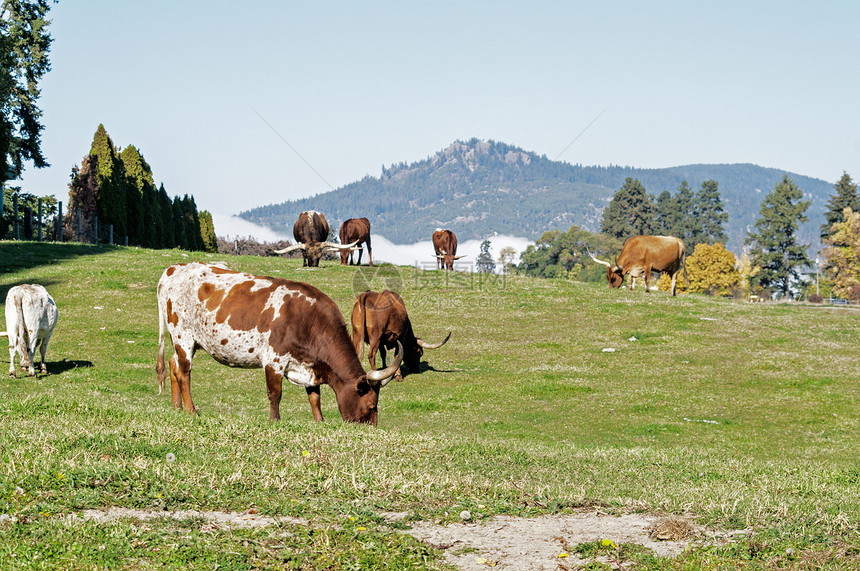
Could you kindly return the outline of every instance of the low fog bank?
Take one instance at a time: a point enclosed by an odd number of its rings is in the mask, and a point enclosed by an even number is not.
[[[371,243],[374,263],[388,262],[397,265],[408,265],[426,269],[436,269],[436,259],[429,235],[427,240],[412,244],[394,244],[379,234],[371,234]],[[261,242],[275,242],[279,240],[294,241],[292,235],[275,232],[268,228],[258,225],[237,217],[213,214],[213,223],[218,236],[228,240],[238,238],[252,238]],[[521,237],[498,235],[488,238],[491,244],[490,253],[494,262],[498,263],[499,252],[506,247],[511,247],[516,251],[515,264],[519,263],[521,254],[533,241]],[[480,253],[480,246],[483,240],[469,240],[458,244],[457,255],[464,257],[454,263],[457,271],[474,271],[476,261]],[[367,262],[367,252],[362,253],[362,264]],[[496,267],[497,272],[502,268]]]

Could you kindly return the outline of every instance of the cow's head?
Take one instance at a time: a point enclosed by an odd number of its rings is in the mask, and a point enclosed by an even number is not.
[[[285,254],[293,251],[299,249],[303,250],[304,264],[309,267],[318,267],[320,259],[325,251],[333,251],[348,250],[356,245],[355,243],[344,245],[326,241],[324,242],[296,243],[284,249],[278,250],[274,250],[274,254]]]
[[[606,266],[608,284],[610,288],[620,288],[624,280],[623,269],[621,266],[597,259],[589,250],[588,252],[589,256],[597,263]]]
[[[381,370],[370,371],[359,377],[354,384],[354,388],[340,391],[335,390],[339,410],[343,419],[350,422],[365,423],[376,426],[378,417],[377,409],[380,389],[388,384],[395,375],[403,360],[403,348],[398,340],[396,356],[392,364]]]
[[[454,260],[455,261],[460,259],[466,256],[456,256],[452,253],[449,253],[444,250],[440,250],[442,254],[436,254],[436,257],[442,261],[443,266],[449,270],[453,271]]]

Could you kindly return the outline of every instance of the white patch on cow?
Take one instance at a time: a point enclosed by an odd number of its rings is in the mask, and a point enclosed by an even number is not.
[[[318,384],[315,376],[309,365],[301,363],[290,356],[286,355],[281,358],[282,363],[286,358],[287,364],[285,374],[286,379],[293,384],[304,387],[312,387]]]
[[[302,292],[297,290],[287,290],[285,294],[291,297],[296,297],[303,298],[307,301],[312,305],[316,303],[316,299],[308,296]]]

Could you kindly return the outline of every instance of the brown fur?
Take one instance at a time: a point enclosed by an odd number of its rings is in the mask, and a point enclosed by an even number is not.
[[[445,268],[452,271],[456,255],[457,245],[458,245],[456,235],[451,231],[446,229],[435,231],[432,236],[432,240],[435,252],[437,256],[442,255],[442,258],[437,257],[437,269]]]
[[[622,251],[619,255],[614,266],[607,267],[607,277],[610,287],[616,288],[621,286],[625,275],[630,274],[634,279],[644,272],[646,287],[646,293],[650,291],[650,279],[651,271],[666,272],[670,274],[672,278],[671,292],[674,297],[677,277],[683,268],[685,280],[688,283],[685,264],[685,247],[683,241],[678,238],[669,236],[634,236],[625,241]]]
[[[366,218],[355,218],[344,221],[339,230],[340,244],[349,244],[355,242],[357,247],[364,243],[367,246],[369,266],[373,266],[371,251],[370,230],[370,221]],[[351,250],[340,250],[341,264],[346,265],[348,260],[352,265],[354,252]],[[358,250],[356,265],[361,265],[362,250]]]
[[[356,354],[339,309],[333,300],[312,285],[282,279],[229,272],[216,271],[217,266],[193,263],[164,272],[159,283],[159,350],[156,368],[160,389],[164,386],[166,372],[164,364],[164,331],[170,333],[175,355],[169,361],[173,405],[192,413],[196,412],[190,393],[191,363],[196,349],[201,348],[222,364],[248,368],[264,368],[272,420],[278,420],[282,380],[288,374],[299,374],[301,378],[289,377],[296,383],[306,387],[315,419],[321,419],[318,384],[328,384],[334,391],[344,420],[376,424],[379,384],[369,381]]]

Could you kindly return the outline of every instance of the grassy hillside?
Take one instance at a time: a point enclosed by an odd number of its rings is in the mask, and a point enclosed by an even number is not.
[[[48,376],[0,380],[0,517],[0,556],[0,568],[216,568],[398,569],[442,567],[436,551],[383,523],[382,512],[407,512],[407,520],[451,521],[465,508],[481,516],[557,513],[592,504],[604,509],[686,513],[714,529],[751,529],[749,538],[647,565],[662,568],[764,568],[813,560],[833,569],[857,567],[860,548],[860,390],[856,382],[860,319],[856,311],[796,305],[750,304],[693,295],[679,296],[610,290],[604,285],[521,278],[490,279],[386,266],[374,272],[328,264],[316,270],[302,270],[298,259],[242,257],[225,260],[234,269],[310,282],[329,294],[348,316],[357,289],[399,288],[419,336],[432,341],[454,331],[447,346],[427,353],[423,370],[382,390],[378,429],[342,423],[331,390],[323,389],[325,423],[314,425],[304,390],[286,385],[279,423],[270,423],[263,373],[222,367],[201,352],[194,360],[192,387],[199,418],[172,410],[169,395],[157,395],[154,367],[157,348],[156,283],[165,266],[178,261],[223,259],[208,254],[89,246],[0,242],[0,296],[18,283],[43,283],[56,299],[61,316],[48,355]],[[113,506],[162,510],[236,510],[302,518],[304,523],[283,523],[263,529],[223,530],[196,519],[93,523],[79,518],[85,509]]]

